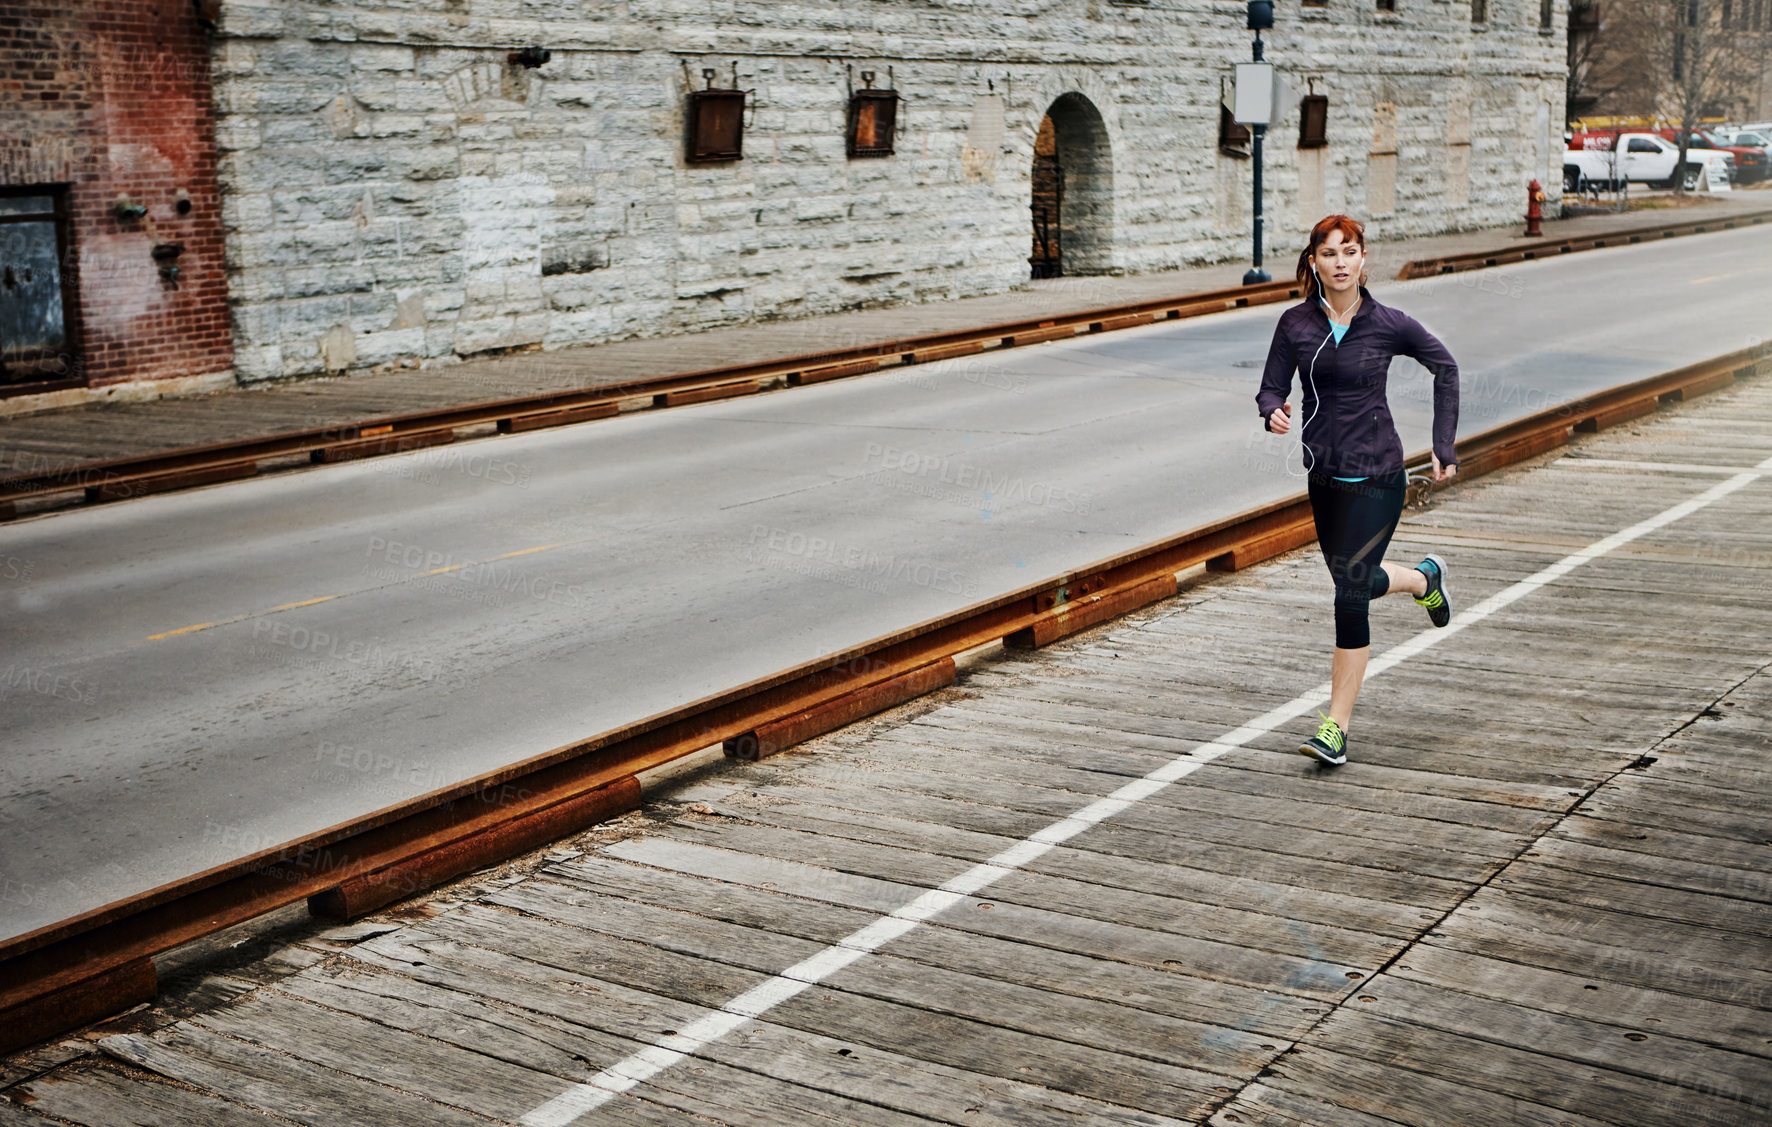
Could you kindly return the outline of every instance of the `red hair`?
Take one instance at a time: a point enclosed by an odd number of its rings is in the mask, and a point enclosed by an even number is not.
[[[1364,251],[1364,225],[1346,214],[1332,214],[1318,221],[1312,228],[1307,246],[1299,256],[1296,276],[1299,283],[1307,288],[1311,274],[1311,262],[1317,249],[1324,243],[1332,232],[1341,231],[1344,243],[1359,244]],[[1359,280],[1361,285],[1365,285],[1369,279],[1363,270]]]

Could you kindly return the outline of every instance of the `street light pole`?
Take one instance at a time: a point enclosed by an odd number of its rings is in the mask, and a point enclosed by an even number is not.
[[[1243,277],[1244,286],[1271,282],[1271,276],[1263,267],[1263,144],[1267,120],[1251,122],[1253,171],[1253,211],[1252,215],[1253,259],[1252,267]],[[1273,25],[1273,0],[1248,0],[1248,27],[1256,32],[1253,44],[1253,62],[1261,65],[1264,61],[1264,47],[1260,31]],[[1278,106],[1269,106],[1269,114],[1261,115],[1264,119],[1278,110]]]

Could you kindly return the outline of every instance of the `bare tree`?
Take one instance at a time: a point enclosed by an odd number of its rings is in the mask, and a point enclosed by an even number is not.
[[[1678,123],[1679,167],[1684,168],[1692,132],[1703,117],[1728,115],[1746,104],[1746,90],[1754,75],[1751,55],[1743,48],[1743,39],[1723,26],[1725,0],[1661,0],[1657,7],[1671,17],[1671,33],[1661,40],[1671,46],[1668,80],[1663,87],[1662,111],[1669,120]],[[1675,177],[1676,193],[1685,192],[1684,177]]]
[[[1635,50],[1635,45],[1610,31],[1606,0],[1571,0],[1568,9],[1566,93],[1566,121],[1584,117],[1626,87],[1631,78],[1627,56]]]
[[[1608,101],[1616,114],[1656,118],[1678,126],[1679,166],[1685,167],[1691,132],[1706,117],[1743,115],[1751,104],[1762,61],[1756,48],[1759,37],[1743,26],[1748,0],[1606,0],[1605,19],[1586,38],[1579,61],[1571,35],[1570,82],[1591,98]],[[1684,177],[1676,177],[1676,190],[1684,191]]]

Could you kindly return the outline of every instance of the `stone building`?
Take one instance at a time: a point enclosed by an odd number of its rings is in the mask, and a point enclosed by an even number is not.
[[[68,5],[0,0],[0,404],[21,395],[73,402],[96,390],[147,383],[189,391],[234,383],[209,71],[210,44],[190,0],[116,0]]]
[[[500,350],[540,349],[892,303],[925,302],[1003,291],[1027,282],[1033,269],[1036,141],[1046,129],[1042,197],[1062,210],[1048,225],[1046,274],[1142,273],[1248,255],[1252,162],[1219,142],[1232,65],[1250,57],[1241,0],[242,0],[221,0],[211,51],[235,364],[240,381],[433,363]],[[1563,96],[1565,0],[1281,0],[1266,53],[1288,80],[1281,118],[1268,135],[1266,171],[1269,263],[1284,274],[1310,220],[1337,209],[1369,219],[1376,239],[1513,222],[1530,178],[1554,183]],[[852,98],[870,89],[897,94],[890,151],[851,152]],[[691,160],[687,120],[734,121],[736,101],[697,93],[742,90],[742,159]],[[1327,99],[1320,146],[1301,147],[1299,98]]]

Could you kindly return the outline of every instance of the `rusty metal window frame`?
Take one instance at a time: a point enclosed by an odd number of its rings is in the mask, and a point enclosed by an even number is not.
[[[1327,147],[1327,127],[1328,99],[1326,95],[1308,94],[1300,99],[1300,115],[1298,148],[1305,149]]]
[[[850,158],[879,158],[895,155],[896,128],[900,96],[895,90],[870,89],[854,91],[850,100],[847,136],[847,151]],[[875,120],[874,145],[860,144],[862,121],[870,113]]]
[[[1252,135],[1248,127],[1236,122],[1229,107],[1221,102],[1218,141],[1218,146],[1221,153],[1238,158],[1249,158]]]
[[[685,159],[692,164],[726,163],[743,159],[743,141],[749,91],[730,89],[706,89],[689,91],[686,119]],[[731,109],[730,117],[723,119],[711,117],[723,107]],[[707,133],[724,128],[720,135],[711,136]]]
[[[46,183],[23,186],[0,185],[0,197],[11,198],[46,196],[51,200],[50,220],[54,228],[65,350],[63,354],[74,374],[64,378],[12,383],[5,382],[4,360],[0,357],[0,398],[86,385],[77,271],[73,253],[73,230],[69,199],[72,185],[67,183]],[[45,213],[0,214],[0,239],[4,238],[5,226],[43,221]]]

